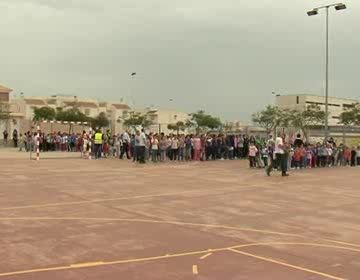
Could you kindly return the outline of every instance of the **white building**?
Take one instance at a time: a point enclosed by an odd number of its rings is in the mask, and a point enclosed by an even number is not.
[[[34,108],[49,107],[54,109],[61,108],[65,110],[72,108],[76,108],[88,117],[96,117],[101,113],[105,113],[110,122],[109,127],[113,133],[118,133],[123,131],[124,129],[122,120],[127,117],[130,108],[127,104],[110,102],[100,102],[96,100],[88,99],[81,99],[75,96],[57,95],[46,97],[26,97],[23,95],[16,99],[11,99],[10,94],[11,90],[2,86],[0,89],[0,97],[3,103],[7,103],[10,109],[10,119],[0,124],[0,128],[8,130],[9,136],[15,128],[22,133],[32,129],[34,125],[32,121],[34,116]],[[58,125],[52,128],[53,132],[60,130],[67,129]],[[47,124],[40,128],[47,132],[50,132]],[[75,132],[79,132],[83,127],[79,126],[75,128]]]
[[[321,109],[325,111],[325,96],[312,95],[304,94],[300,94],[298,95],[277,95],[275,103],[278,107],[283,108],[303,110],[309,105],[316,104],[314,105],[319,105]],[[329,97],[328,101],[329,121],[329,126],[340,126],[339,122],[340,114],[350,107],[355,103],[359,102],[359,100],[342,98],[333,97]]]
[[[181,122],[185,123],[189,118],[189,114],[184,112],[173,111],[167,110],[163,110],[148,108],[146,108],[145,112],[144,112],[152,123],[152,124],[149,128],[150,131],[154,133],[159,133],[159,132],[167,134],[172,133],[174,133],[174,131],[169,130],[168,127],[169,124],[176,124],[177,122]]]

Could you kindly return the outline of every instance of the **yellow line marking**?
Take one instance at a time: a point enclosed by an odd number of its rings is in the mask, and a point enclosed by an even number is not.
[[[163,224],[167,224],[183,226],[190,226],[212,228],[216,228],[236,230],[243,231],[255,232],[260,233],[277,235],[293,237],[305,238],[304,236],[293,234],[284,233],[264,230],[231,226],[223,225],[217,225],[196,223],[192,223],[177,221],[167,221],[144,219],[138,219],[116,218],[100,218],[78,217],[7,217],[3,218],[0,218],[0,221],[15,221],[19,220],[26,221],[32,221],[36,220],[40,221],[45,220],[51,220],[56,221],[54,220],[75,221],[108,221],[131,222],[146,223]]]
[[[212,253],[207,253],[209,254],[204,255],[201,257],[199,258],[202,260],[212,255]]]
[[[192,268],[193,274],[195,275],[199,274],[198,267],[197,265],[193,265]]]
[[[9,272],[4,273],[0,273],[0,277],[16,275],[35,273],[52,271],[67,270],[81,268],[103,266],[143,262],[165,259],[169,259],[174,258],[187,256],[208,254],[210,250],[206,249],[207,250],[194,251],[164,255],[144,258],[140,258],[120,260],[105,262],[100,262],[88,263],[80,264],[80,266],[74,265],[54,267],[44,268],[38,268],[26,270]],[[308,243],[283,243],[279,242],[277,243],[254,243],[238,245],[227,247],[211,249],[212,252],[217,252],[230,250],[231,251],[239,251],[234,248],[242,248],[254,246],[277,245],[303,245],[316,246],[316,244]],[[341,247],[329,245],[318,244],[319,247],[325,247],[343,249],[353,251],[360,252],[359,250],[353,248]],[[336,279],[343,279],[341,278],[333,278]]]
[[[338,241],[334,240],[326,239],[322,239],[329,242],[330,242],[339,244],[352,246],[356,247],[360,247],[360,245],[351,243]]]
[[[103,262],[90,262],[88,263],[73,264],[69,266],[72,268],[78,268],[89,267],[102,265],[105,263]]]
[[[292,245],[307,246],[320,247],[345,250],[356,252],[360,252],[360,249],[358,249],[347,247],[331,245],[316,243],[293,242],[265,242],[263,243],[257,243],[247,244],[230,247],[229,249],[233,249],[250,247],[255,246],[267,246],[286,245]]]
[[[269,258],[256,255],[241,251],[234,249],[229,249],[230,251],[247,256],[257,259],[263,260],[264,261],[273,263],[288,267],[299,270],[304,271],[309,273],[318,275],[329,278],[329,279],[340,280],[345,280],[345,278],[342,278],[328,274],[313,270],[298,266],[283,262],[279,261]]]

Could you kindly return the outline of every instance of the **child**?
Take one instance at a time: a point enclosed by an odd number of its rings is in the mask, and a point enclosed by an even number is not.
[[[291,147],[289,152],[288,161],[288,170],[293,169],[294,169],[294,159],[293,161],[294,155],[294,149],[295,148]]]
[[[23,135],[21,134],[20,133],[19,142],[19,151],[21,152],[25,145],[25,140]]]
[[[157,136],[153,136],[155,137],[151,138],[151,150],[152,160],[153,162],[157,162],[158,156],[159,145],[159,141]]]
[[[301,145],[300,149],[301,151],[301,168],[306,168],[307,166],[307,152],[304,146],[305,145]]]
[[[250,166],[251,168],[255,168],[256,166],[256,157],[258,150],[255,145],[255,144],[251,142],[249,146],[249,158]]]
[[[353,146],[351,152],[351,166],[355,167],[356,165],[356,156],[357,152],[355,146]]]
[[[311,145],[310,148],[309,146],[306,152],[307,162],[307,164],[308,168],[312,168],[313,158],[313,153]]]
[[[332,162],[332,158],[333,150],[331,145],[329,144],[326,145],[326,150],[327,154],[326,161],[327,166],[330,167]]]
[[[293,155],[294,161],[294,165],[295,169],[299,169],[301,165],[302,153],[302,152],[301,148],[297,147],[294,152],[294,157]]]
[[[268,162],[269,152],[267,147],[265,146],[267,145],[264,145],[261,152],[262,161],[264,162],[264,166],[266,167],[268,166]]]
[[[346,166],[350,165],[351,159],[351,150],[347,147],[345,147],[344,152],[344,165]]]

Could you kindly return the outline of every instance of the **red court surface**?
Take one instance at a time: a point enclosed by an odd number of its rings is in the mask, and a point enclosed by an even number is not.
[[[141,280],[195,279],[232,280],[248,279],[263,280],[283,280],[360,279],[360,168],[338,168],[314,169],[292,172],[290,177],[285,178],[275,174],[269,178],[265,176],[264,170],[250,170],[245,161],[231,161],[196,163],[172,163],[139,165],[114,159],[94,161],[74,159],[43,159],[38,162],[22,159],[0,159],[1,180],[0,191],[0,280],[64,280],[68,279]]]

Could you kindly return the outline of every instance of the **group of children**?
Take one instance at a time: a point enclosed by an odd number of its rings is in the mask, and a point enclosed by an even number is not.
[[[341,143],[338,147],[332,138],[326,144],[316,143],[315,145],[303,143],[298,134],[298,138],[292,143],[287,143],[285,146],[285,155],[287,158],[287,165],[288,169],[296,169],[320,167],[343,166],[360,166],[360,146],[351,148],[342,144]],[[251,168],[259,167],[259,168],[268,166],[270,162],[274,157],[273,142],[271,139],[260,146],[255,143],[250,143],[249,148],[249,164]]]

